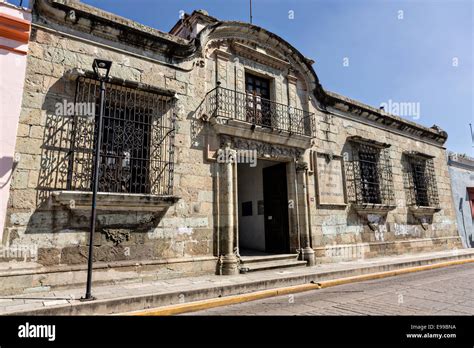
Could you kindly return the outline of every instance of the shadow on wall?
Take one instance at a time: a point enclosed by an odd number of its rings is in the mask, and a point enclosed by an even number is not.
[[[33,213],[20,222],[16,221],[9,231],[8,240],[10,245],[38,244],[38,262],[44,265],[83,263],[87,261],[87,249],[90,220],[90,208],[79,209],[71,206],[53,205],[51,195],[53,191],[67,190],[72,162],[71,157],[71,146],[73,141],[80,137],[82,142],[94,142],[93,128],[94,118],[89,118],[89,127],[78,131],[74,129],[74,115],[57,114],[58,105],[69,105],[74,103],[76,82],[63,77],[51,86],[45,96],[42,108],[46,113],[43,137],[41,141],[41,161],[36,190],[36,208]],[[166,211],[160,213],[143,211],[131,212],[98,210],[94,256],[95,261],[107,262],[124,260],[151,259],[160,256],[160,248],[147,238],[147,233],[158,226]],[[91,177],[91,166],[82,168],[84,176]],[[157,239],[162,245],[162,250],[167,242],[163,239]],[[12,163],[12,159],[6,159],[6,164]],[[88,161],[92,164],[92,152]],[[42,234],[38,240],[38,234]]]
[[[29,219],[26,233],[77,232],[85,232],[89,231],[90,209],[71,209],[71,206],[53,206],[51,195],[53,191],[68,190],[71,186],[70,181],[72,180],[71,169],[73,165],[72,148],[73,143],[91,147],[94,140],[94,118],[88,117],[85,125],[81,123],[80,127],[76,124],[74,115],[59,113],[61,104],[64,112],[64,106],[73,105],[75,100],[76,83],[64,76],[51,86],[46,94],[41,109],[46,112],[46,117],[41,148],[41,158],[39,174],[36,189],[36,197],[35,212]],[[152,228],[157,226],[162,217],[162,213],[158,214],[143,212],[134,212],[98,211],[97,229],[114,228],[122,228],[145,232]],[[85,191],[90,190],[90,178],[92,174],[92,150],[90,156],[79,165],[75,164],[74,169],[79,168],[81,172],[81,178],[88,178],[83,180],[85,186],[78,188]]]
[[[7,157],[1,157],[0,160],[0,178],[3,178],[0,182],[0,189],[5,187],[10,181],[13,173],[17,165],[17,162],[14,162],[13,157],[5,156]],[[9,173],[8,177],[4,178],[4,176],[8,173]]]
[[[62,77],[52,85],[46,94],[42,108],[46,113],[46,117],[41,150],[41,155],[40,170],[37,189],[37,208],[46,208],[45,205],[49,204],[49,198],[52,191],[59,190],[66,190],[70,163],[71,148],[73,136],[73,123],[74,115],[70,115],[66,113],[59,113],[60,105],[74,105],[75,89],[75,82]]]

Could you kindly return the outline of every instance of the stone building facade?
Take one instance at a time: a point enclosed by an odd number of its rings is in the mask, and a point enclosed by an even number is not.
[[[435,125],[430,129],[323,89],[312,66],[314,62],[276,34],[247,23],[218,20],[198,10],[180,20],[168,34],[75,1],[41,0],[33,1],[33,22],[22,109],[15,150],[18,160],[12,181],[7,216],[2,241],[4,247],[35,245],[38,253],[33,257],[16,265],[11,274],[24,287],[46,284],[56,286],[83,282],[87,255],[91,198],[90,185],[98,100],[98,85],[91,70],[94,57],[112,61],[111,77],[107,84],[98,205],[98,233],[94,242],[95,280],[104,282],[139,277],[151,279],[203,273],[233,274],[250,269],[248,255],[292,255],[291,266],[423,251],[460,248],[444,145],[448,135]],[[20,272],[26,265],[30,271],[27,277]],[[241,163],[254,155],[256,163]]]

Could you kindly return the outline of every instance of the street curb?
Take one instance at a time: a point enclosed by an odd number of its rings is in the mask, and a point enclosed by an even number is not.
[[[273,297],[321,289],[346,284],[370,280],[380,279],[400,275],[464,264],[473,263],[474,259],[467,259],[465,260],[458,260],[406,268],[395,270],[355,276],[307,284],[298,285],[260,291],[244,294],[204,300],[152,309],[131,312],[127,313],[117,314],[118,315],[145,316],[166,316],[192,312],[213,308],[263,299]]]
[[[356,266],[335,270],[313,270],[308,267],[308,271],[301,274],[289,274],[285,276],[267,277],[229,284],[218,284],[188,289],[174,289],[167,292],[157,292],[106,298],[99,298],[93,301],[82,302],[78,301],[64,304],[24,309],[11,308],[9,311],[1,312],[0,315],[24,315],[28,316],[59,315],[71,316],[78,315],[115,315],[119,313],[126,315],[143,312],[152,309],[160,309],[205,301],[210,301],[218,299],[228,300],[233,296],[242,296],[264,291],[281,291],[274,296],[281,295],[284,288],[312,286],[319,284],[326,284],[343,279],[372,275],[385,272],[396,272],[403,269],[416,267],[433,266],[440,264],[444,265],[456,261],[474,260],[474,251],[456,254],[448,253],[433,257],[423,257],[393,262]]]

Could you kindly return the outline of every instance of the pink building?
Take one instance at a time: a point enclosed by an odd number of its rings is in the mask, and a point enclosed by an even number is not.
[[[8,3],[4,0],[0,0],[0,125],[0,237],[0,241],[2,240],[3,230],[11,181],[11,174],[17,160],[14,153],[17,130],[20,114],[25,76],[26,61],[31,23],[31,10],[13,5]]]

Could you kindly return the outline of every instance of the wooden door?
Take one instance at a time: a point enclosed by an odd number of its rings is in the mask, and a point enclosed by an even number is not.
[[[286,176],[286,164],[282,163],[273,166],[264,168],[263,173],[264,201],[265,237],[265,242],[266,252],[273,253],[289,253],[289,232],[288,209],[287,183]]]
[[[255,124],[263,126],[271,127],[271,115],[270,92],[269,87],[270,85],[269,80],[264,78],[247,73],[246,76],[247,112],[247,122],[255,123]]]

